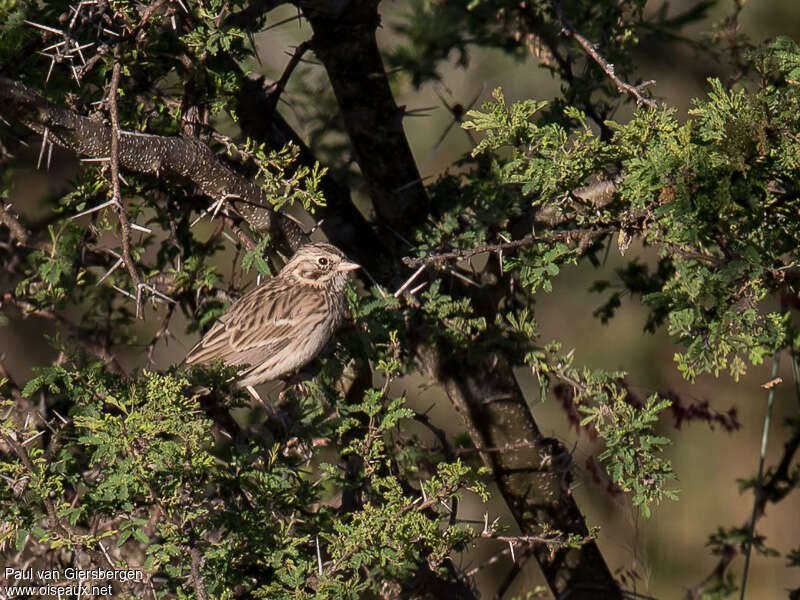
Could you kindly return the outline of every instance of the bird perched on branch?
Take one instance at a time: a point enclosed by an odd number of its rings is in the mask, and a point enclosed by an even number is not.
[[[350,272],[360,267],[334,246],[326,243],[311,243],[300,248],[277,275],[234,302],[189,353],[186,360],[186,364],[205,364],[220,359],[228,366],[250,365],[238,373],[238,385],[245,388],[259,400],[253,386],[284,377],[308,363],[319,354],[337,327],[344,313],[345,301],[344,293]]]

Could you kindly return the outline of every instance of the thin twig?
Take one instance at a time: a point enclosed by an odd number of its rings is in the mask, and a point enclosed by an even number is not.
[[[518,240],[494,244],[486,244],[464,250],[456,250],[424,257],[403,257],[403,263],[412,268],[418,266],[444,262],[450,260],[464,260],[485,252],[497,253],[510,249],[529,246],[539,243],[551,243],[557,241],[570,241],[576,239],[585,239],[589,240],[609,232],[611,228],[603,228],[596,230],[577,230],[555,231],[546,236],[526,236]]]
[[[577,31],[573,27],[566,18],[563,12],[562,8],[557,0],[553,0],[551,4],[561,23],[562,29],[562,33],[574,39],[584,50],[601,68],[606,74],[616,85],[620,92],[625,92],[631,95],[636,99],[637,105],[644,104],[652,108],[657,108],[657,104],[654,100],[642,96],[641,91],[647,87],[656,84],[654,80],[645,81],[637,86],[634,86],[624,81],[617,76],[615,70],[614,65],[608,62],[597,50],[597,46]]]
[[[120,81],[121,69],[120,49],[117,45],[114,50],[115,60],[112,72],[112,77],[107,100],[112,125],[111,138],[111,178],[113,194],[112,199],[116,201],[121,228],[122,257],[136,289],[140,291],[141,280],[131,255],[131,226],[127,210],[127,203],[121,194],[119,166],[119,138],[120,132],[117,96]],[[142,320],[143,316],[141,294],[137,292],[136,299],[136,317]]]
[[[761,444],[759,464],[755,488],[754,489],[754,504],[748,531],[748,535],[745,552],[745,562],[743,570],[741,587],[740,592],[740,600],[744,600],[749,567],[754,537],[754,533],[758,510],[762,492],[762,482],[767,445],[774,402],[775,391],[776,385],[769,389],[767,404],[767,410],[764,421]],[[779,369],[779,365],[780,353],[776,352],[773,357],[772,379],[776,379]]]
[[[265,118],[269,118],[276,107],[281,95],[285,89],[289,79],[305,53],[312,47],[309,41],[305,41],[297,46],[282,74],[279,80],[272,84],[273,89],[270,93],[267,102]]]

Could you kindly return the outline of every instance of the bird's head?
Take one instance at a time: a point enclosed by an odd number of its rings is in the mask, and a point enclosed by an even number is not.
[[[323,243],[311,243],[300,248],[285,265],[279,275],[289,277],[298,284],[316,287],[325,287],[336,292],[344,291],[350,271],[360,268],[360,265],[350,261],[340,250],[331,244]]]

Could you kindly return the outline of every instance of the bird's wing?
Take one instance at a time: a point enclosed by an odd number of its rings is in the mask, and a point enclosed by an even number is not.
[[[228,365],[255,364],[284,350],[297,336],[314,313],[322,311],[323,298],[316,294],[304,296],[301,301],[294,289],[286,287],[274,277],[260,287],[253,290],[232,304],[228,309],[190,352],[187,358],[187,364],[211,362],[220,358]]]

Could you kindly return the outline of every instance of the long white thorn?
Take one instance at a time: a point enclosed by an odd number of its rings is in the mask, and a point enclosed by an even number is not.
[[[426,265],[424,264],[419,267],[403,285],[394,293],[394,297],[399,297],[411,284],[422,272],[425,269]]]

